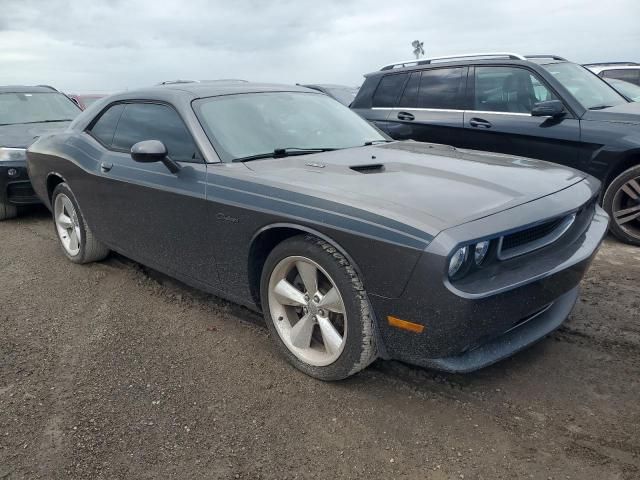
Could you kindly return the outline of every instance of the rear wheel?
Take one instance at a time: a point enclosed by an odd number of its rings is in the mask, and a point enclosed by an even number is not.
[[[63,252],[68,259],[75,263],[84,264],[104,259],[109,254],[109,249],[96,239],[83,218],[74,195],[66,183],[60,183],[55,189],[52,196],[53,216],[56,232]]]
[[[13,218],[17,216],[17,207],[14,205],[0,201],[0,221]]]
[[[610,230],[616,237],[625,242],[635,245],[640,245],[640,166],[635,166],[625,171],[613,180],[606,191],[603,200],[603,205],[605,209],[609,214],[611,218]]]
[[[262,306],[267,324],[275,341],[286,358],[296,367],[308,375],[324,380],[337,380],[345,378],[364,368],[374,360],[376,355],[372,316],[366,293],[353,267],[334,247],[316,237],[308,236],[295,236],[276,246],[267,259],[263,271],[261,285]]]

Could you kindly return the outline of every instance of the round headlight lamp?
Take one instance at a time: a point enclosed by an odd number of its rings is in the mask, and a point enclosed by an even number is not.
[[[468,247],[464,246],[457,250],[452,256],[449,265],[448,269],[449,277],[454,277],[460,270],[465,263],[468,253]]]
[[[476,244],[474,251],[474,258],[476,265],[481,265],[487,254],[489,250],[490,245],[490,241],[484,241]]]

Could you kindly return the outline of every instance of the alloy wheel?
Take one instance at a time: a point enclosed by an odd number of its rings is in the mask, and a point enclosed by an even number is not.
[[[340,292],[335,283],[323,268],[311,259],[300,256],[289,256],[280,261],[273,270],[269,281],[268,298],[270,313],[279,336],[290,351],[300,360],[313,366],[325,366],[337,361],[345,347],[347,331],[346,309]]]
[[[612,208],[614,220],[619,227],[629,235],[640,240],[640,177],[636,177],[629,180],[619,188],[613,199],[613,208]]]
[[[58,235],[65,251],[71,256],[79,255],[81,242],[81,231],[76,211],[70,199],[65,194],[61,193],[56,196],[54,204],[54,219]]]

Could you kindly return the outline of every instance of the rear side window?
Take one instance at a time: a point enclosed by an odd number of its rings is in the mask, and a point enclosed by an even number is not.
[[[167,148],[169,156],[174,160],[183,161],[193,161],[201,158],[192,137],[177,112],[172,108],[165,105],[146,103],[134,103],[126,105],[118,123],[112,144],[113,149],[129,151],[135,143],[146,140],[161,140]]]
[[[418,95],[420,86],[421,72],[413,72],[410,76],[405,88],[401,99],[399,103],[399,107],[413,108],[417,108],[419,105]]]
[[[407,81],[408,74],[404,73],[400,74],[387,75],[382,78],[373,98],[373,107],[394,107],[403,89],[406,79]]]
[[[107,147],[111,146],[115,131],[122,112],[124,109],[124,104],[118,104],[111,107],[102,114],[90,129],[92,135]]]
[[[350,106],[352,108],[371,108],[372,104],[372,97],[380,80],[380,76],[375,76],[371,77],[366,77],[364,82]]]
[[[445,69],[424,70],[422,73],[419,92],[419,108],[448,109],[458,109],[462,107],[465,82],[463,75],[464,68],[449,68]]]
[[[619,69],[605,70],[602,77],[615,79],[626,81],[640,86],[640,68],[637,69]]]

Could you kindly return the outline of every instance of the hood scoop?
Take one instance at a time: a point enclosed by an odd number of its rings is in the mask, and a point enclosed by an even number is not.
[[[385,166],[382,164],[365,164],[367,165],[362,165],[350,166],[349,168],[354,171],[359,173],[368,174],[381,173],[385,171]]]

